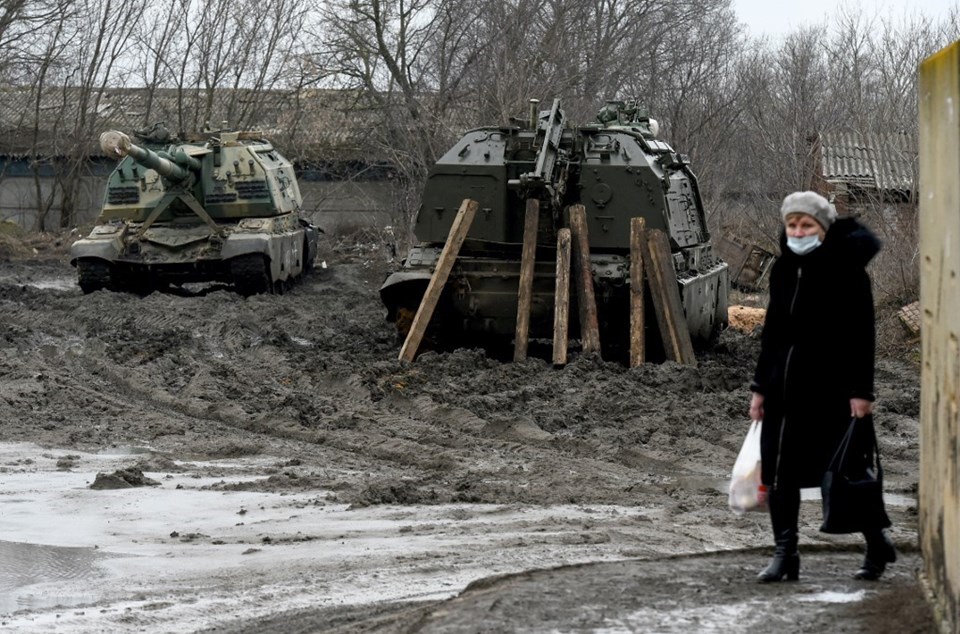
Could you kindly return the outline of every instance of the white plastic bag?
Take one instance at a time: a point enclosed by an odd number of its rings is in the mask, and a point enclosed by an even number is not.
[[[729,506],[733,512],[739,515],[749,511],[767,511],[767,491],[761,480],[761,456],[760,447],[761,421],[753,421],[748,432],[733,468],[729,490]]]

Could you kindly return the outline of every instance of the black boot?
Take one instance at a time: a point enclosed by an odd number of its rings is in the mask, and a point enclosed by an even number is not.
[[[796,581],[799,575],[798,530],[797,526],[800,500],[799,488],[780,488],[770,491],[768,501],[775,544],[775,552],[772,561],[757,577],[759,582],[779,582],[785,578],[789,581]]]
[[[896,561],[896,551],[893,543],[883,530],[879,530],[863,533],[867,544],[865,559],[859,570],[854,573],[854,578],[862,580],[878,580],[885,570],[887,563],[892,563]]]

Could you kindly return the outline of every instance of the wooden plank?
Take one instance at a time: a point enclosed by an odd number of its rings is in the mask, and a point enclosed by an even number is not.
[[[567,359],[569,312],[571,233],[568,228],[562,228],[558,230],[557,244],[556,271],[553,352],[553,365],[558,366],[566,365]]]
[[[571,233],[574,253],[575,276],[581,331],[581,337],[582,349],[584,353],[600,353],[600,341],[597,312],[590,256],[585,210],[584,205],[574,205],[569,208]]]
[[[657,291],[661,283],[656,277],[656,271],[650,246],[650,241],[653,231],[647,233],[647,240],[640,244],[647,283],[651,290],[651,299],[660,336],[667,359],[676,361],[678,354],[676,349],[670,345],[671,338],[665,311],[664,295]]]
[[[636,367],[644,363],[645,359],[644,314],[644,289],[643,252],[642,246],[646,241],[645,219],[641,217],[631,218],[630,250],[630,367]]]
[[[538,199],[528,199],[526,205],[522,255],[518,293],[518,307],[515,337],[514,361],[518,362],[527,359],[532,291],[538,226],[540,209]]]
[[[664,348],[668,359],[684,364],[697,365],[689,330],[683,310],[668,238],[662,230],[654,229],[647,232],[647,247],[644,251],[644,263]]]
[[[466,198],[462,203],[452,224],[445,244],[437,262],[435,269],[400,352],[399,361],[413,361],[447,280],[479,206],[478,202]]]

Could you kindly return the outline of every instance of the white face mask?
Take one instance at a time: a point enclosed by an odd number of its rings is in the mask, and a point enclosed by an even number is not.
[[[797,255],[804,255],[812,251],[822,244],[822,243],[818,235],[814,234],[803,237],[787,237],[787,247]]]

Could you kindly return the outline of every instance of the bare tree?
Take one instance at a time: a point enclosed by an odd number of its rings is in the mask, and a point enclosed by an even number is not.
[[[294,60],[303,54],[302,45],[299,38],[307,19],[309,4],[306,0],[273,0],[269,2],[258,0],[247,0],[247,11],[241,10],[234,14],[237,33],[246,33],[245,42],[241,42],[242,52],[231,71],[233,76],[231,88],[238,97],[244,91],[245,99],[232,101],[227,112],[230,121],[242,126],[256,123],[260,111],[266,109],[264,97],[268,91],[274,91],[285,86],[285,82],[293,77],[295,87],[303,84],[296,72],[292,74],[288,70]],[[243,29],[244,25],[251,22],[258,25],[258,29]]]
[[[648,105],[651,114],[661,122],[661,135],[672,143],[679,151],[689,154],[700,179],[701,191],[711,199],[718,198],[728,182],[725,170],[730,168],[730,146],[740,132],[734,124],[742,109],[743,84],[738,80],[737,65],[742,57],[744,41],[734,15],[726,3],[713,3],[688,11],[682,28],[670,30],[660,41],[669,43],[659,45],[643,57],[647,64],[637,70],[646,81],[630,81],[626,88]]]
[[[126,70],[119,67],[118,62],[126,52],[137,22],[142,16],[146,0],[79,0],[72,38],[72,47],[65,51],[68,55],[60,96],[63,112],[72,112],[74,116],[63,122],[56,175],[56,183],[60,190],[60,227],[69,227],[75,224],[74,215],[81,191],[83,177],[88,174],[89,158],[97,133],[96,125],[104,93],[108,85],[123,86],[126,82]]]
[[[39,63],[35,68],[32,85],[31,103],[32,107],[31,118],[30,145],[31,167],[36,209],[34,228],[39,231],[47,230],[47,217],[57,197],[57,187],[45,188],[43,180],[45,168],[53,162],[60,121],[60,117],[49,117],[46,101],[48,80],[59,71],[70,40],[71,27],[74,17],[72,12],[65,11],[44,31],[46,43],[45,49],[39,57]]]
[[[450,141],[443,124],[447,110],[454,106],[453,91],[462,83],[462,69],[455,62],[469,63],[477,58],[478,42],[465,30],[474,20],[471,13],[454,0],[334,0],[323,11],[323,31],[316,41],[324,43],[316,53],[317,65],[335,86],[356,96],[346,107],[369,124],[370,133],[367,141],[372,155],[381,157],[395,166],[400,203],[395,224],[407,232],[418,204],[418,192],[428,169]],[[438,65],[431,54],[442,53],[444,61]],[[474,53],[464,53],[463,45],[472,46]],[[447,93],[437,94],[438,86],[443,86]]]
[[[31,70],[43,62],[45,50],[44,42],[52,27],[66,14],[71,12],[72,0],[3,0],[0,4],[0,81],[11,83],[29,82],[31,78]]]
[[[932,19],[922,16],[917,16],[900,23],[889,20],[881,20],[877,49],[877,97],[872,118],[889,130],[901,130],[915,133],[917,129],[917,83],[916,70],[923,59],[939,48],[938,38],[930,38],[930,34],[937,32]],[[940,41],[945,44],[949,41],[941,37]]]
[[[173,85],[176,80],[176,67],[177,43],[182,38],[188,16],[186,12],[181,10],[183,6],[182,0],[167,0],[162,4],[153,4],[147,7],[144,19],[139,22],[135,48],[139,73],[139,80],[145,88],[145,105],[143,115],[143,124],[153,123],[156,94],[160,87]]]

